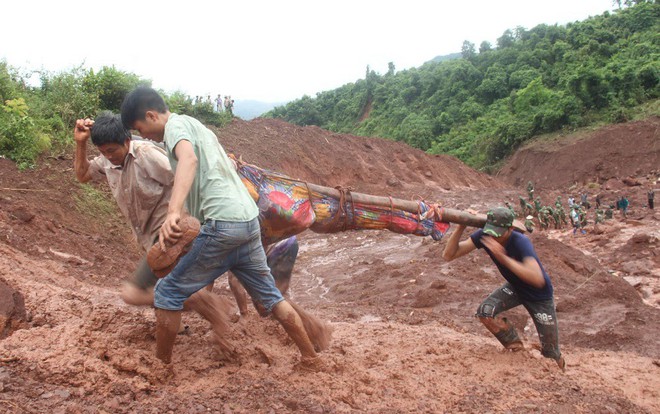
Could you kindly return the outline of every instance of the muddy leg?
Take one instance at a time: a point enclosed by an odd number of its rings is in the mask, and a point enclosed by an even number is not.
[[[480,305],[477,311],[476,315],[484,326],[491,332],[506,349],[512,350],[516,351],[525,348],[514,327],[506,319],[496,315],[502,312],[520,305],[521,301],[511,285],[507,282],[502,286],[491,293]]]
[[[167,364],[171,363],[172,354],[175,340],[181,320],[181,311],[173,311],[156,308],[156,356],[162,361]]]
[[[479,317],[479,319],[484,325],[498,340],[505,348],[514,351],[523,350],[524,346],[515,329],[507,320],[506,318],[494,317]]]
[[[284,300],[275,305],[272,311],[274,317],[278,320],[289,336],[292,339],[299,349],[302,355],[303,360],[308,359],[313,359],[317,357],[314,347],[306,332],[302,321],[300,317],[293,307],[285,300]]]
[[[229,285],[237,303],[238,308],[241,315],[247,315],[248,311],[248,306],[247,295],[243,287],[236,277],[233,274],[229,273],[228,278]]]
[[[232,306],[226,300],[205,290],[200,290],[191,296],[184,304],[184,309],[191,309],[198,313],[211,324],[214,335],[214,340],[220,349],[221,354],[228,358],[234,356],[236,352],[235,349],[226,338],[229,328],[229,313]]]
[[[126,282],[122,288],[120,296],[125,303],[134,306],[153,306],[154,298],[154,291],[153,287],[143,289],[130,282]],[[179,334],[187,333],[188,327],[181,322],[178,331]]]
[[[123,301],[129,305],[140,306],[153,306],[154,298],[154,292],[153,287],[149,288],[143,289],[130,282],[125,282],[122,288],[120,295]]]
[[[332,332],[332,327],[318,319],[318,318],[306,312],[292,301],[287,301],[291,305],[301,318],[304,328],[309,338],[313,345],[316,352],[319,352],[329,348]]]

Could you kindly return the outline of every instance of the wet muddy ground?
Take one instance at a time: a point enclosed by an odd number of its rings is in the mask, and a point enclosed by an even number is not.
[[[208,324],[194,313],[183,314],[190,331],[176,338],[173,375],[154,356],[154,309],[128,306],[116,294],[141,255],[121,217],[114,211],[101,214],[80,209],[81,188],[74,182],[70,159],[47,159],[41,170],[21,173],[8,161],[0,159],[0,277],[20,295],[0,296],[0,309],[14,309],[0,344],[0,408],[1,412],[108,413],[122,412],[249,413],[303,412],[308,413],[528,412],[575,413],[608,412],[647,413],[660,412],[660,311],[658,307],[658,242],[660,216],[637,205],[626,220],[618,216],[595,233],[574,237],[568,228],[530,235],[535,246],[554,283],[562,349],[568,364],[565,374],[532,347],[539,341],[528,314],[519,308],[508,315],[523,334],[527,351],[507,353],[473,316],[480,301],[504,281],[482,251],[446,264],[440,257],[445,241],[373,231],[321,235],[308,232],[300,237],[300,252],[292,280],[290,297],[313,314],[329,322],[335,330],[330,348],[322,353],[323,369],[314,373],[298,368],[299,353],[275,321],[258,317],[254,310],[231,326],[228,338],[238,349],[237,357],[229,361],[220,359],[212,346]],[[347,185],[352,177],[361,191],[410,199],[416,192],[453,208],[483,210],[524,193],[464,167],[390,143],[381,148],[369,140],[263,121],[234,125],[226,146],[250,147],[250,139],[267,137],[282,146],[291,135],[303,136],[339,154],[346,147],[339,140],[349,140],[351,151],[367,162],[370,156],[411,160],[405,174],[391,163],[388,174],[372,174],[360,181],[348,173],[339,184]],[[288,164],[288,174],[304,178],[310,163]],[[232,298],[224,278],[218,279],[213,292]],[[341,168],[340,157],[330,159],[314,171]],[[425,184],[427,170],[433,178],[445,170],[445,179]],[[396,183],[388,178],[415,173],[415,177]],[[333,184],[333,176],[323,174],[321,185]]]

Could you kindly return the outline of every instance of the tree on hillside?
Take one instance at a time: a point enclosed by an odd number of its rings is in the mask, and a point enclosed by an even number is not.
[[[507,29],[502,35],[502,36],[497,39],[497,45],[498,49],[502,49],[506,48],[511,47],[514,45],[515,41],[513,34],[513,32],[509,29]]]
[[[394,73],[393,64],[384,77],[367,68],[366,78],[333,90],[319,93],[314,99],[305,98],[275,109],[266,115],[305,125],[311,123],[335,131],[397,139],[434,153],[443,152],[453,154],[476,167],[488,167],[535,134],[576,127],[599,121],[621,121],[629,118],[633,107],[658,98],[660,94],[660,43],[656,40],[660,29],[660,5],[653,1],[640,1],[626,4],[623,9],[563,25],[539,25],[528,30],[520,26],[504,31],[494,47],[487,42],[481,42],[478,54],[473,43],[465,40],[461,46],[461,59],[430,61],[421,66]]]
[[[100,69],[98,73],[94,73],[93,69],[86,75],[83,81],[84,87],[95,92],[98,96],[100,109],[118,112],[125,96],[132,90],[139,86],[150,86],[150,82],[142,79],[138,76],[134,74],[118,70],[114,66],[110,67],[105,66]]]
[[[462,57],[467,60],[471,60],[476,54],[475,44],[466,40],[465,40],[462,45],[461,52]]]
[[[386,76],[393,76],[395,73],[395,66],[393,62],[388,62],[388,70],[386,74]]]

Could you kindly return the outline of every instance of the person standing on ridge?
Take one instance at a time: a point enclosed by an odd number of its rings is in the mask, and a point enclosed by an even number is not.
[[[647,193],[647,197],[648,205],[649,209],[653,210],[654,208],[654,189],[652,188],[650,188]]]
[[[221,94],[218,94],[215,100],[216,108],[216,112],[223,112],[223,104]]]
[[[627,210],[629,206],[629,201],[625,195],[623,197],[622,195],[620,202],[620,206],[623,216],[624,219],[627,219]]]

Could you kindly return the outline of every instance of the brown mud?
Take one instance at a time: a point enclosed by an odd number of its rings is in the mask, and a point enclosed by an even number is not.
[[[190,333],[177,336],[171,370],[155,358],[154,309],[125,305],[117,295],[121,283],[135,267],[141,252],[116,209],[104,215],[81,208],[82,188],[75,182],[71,159],[46,159],[37,171],[19,172],[9,160],[0,159],[0,278],[18,294],[0,295],[0,310],[8,309],[5,339],[0,339],[0,412],[33,413],[215,412],[222,413],[333,413],[506,412],[521,413],[660,412],[660,315],[657,286],[660,215],[644,208],[644,187],[654,176],[653,167],[606,177],[614,197],[616,189],[630,189],[631,211],[626,221],[619,216],[584,236],[573,236],[569,228],[534,233],[530,236],[554,283],[562,349],[567,361],[566,374],[531,346],[538,342],[533,324],[524,310],[516,309],[508,315],[523,337],[527,351],[506,353],[474,316],[478,303],[503,281],[485,254],[477,253],[446,264],[440,256],[446,242],[385,232],[350,232],[327,235],[306,232],[300,238],[300,252],[289,290],[292,301],[333,327],[333,337],[316,370],[304,369],[298,350],[276,320],[260,318],[254,309],[230,327],[226,338],[237,350],[231,359],[222,358],[213,348],[213,333],[205,320],[189,311],[182,315]],[[481,211],[525,193],[512,174],[493,178],[472,170],[450,157],[428,155],[395,142],[335,134],[313,127],[299,127],[274,120],[236,121],[218,133],[222,146],[251,163],[325,186],[351,186],[355,191],[411,199],[422,198],[459,209],[473,208]],[[537,192],[543,199],[568,194],[573,178],[539,183]],[[657,125],[656,119],[619,126],[633,136]],[[622,133],[609,127],[594,133],[615,149]],[[225,276],[215,284],[215,293],[231,298]],[[594,193],[587,178],[569,191]],[[629,188],[622,180],[630,175],[643,185]],[[104,185],[95,186],[113,203]],[[536,160],[537,169],[551,168]]]

